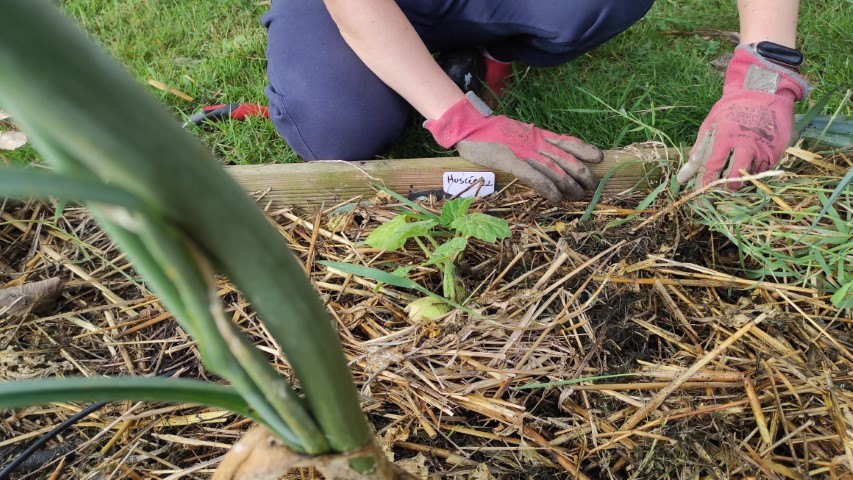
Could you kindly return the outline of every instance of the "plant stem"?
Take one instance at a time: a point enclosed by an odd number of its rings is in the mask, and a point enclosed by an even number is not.
[[[102,179],[133,194],[187,236],[244,292],[286,354],[300,382],[311,410],[334,451],[350,451],[365,445],[373,436],[362,411],[333,323],[280,234],[274,229],[260,209],[223,170],[213,156],[170,115],[113,60],[105,55],[49,2],[42,0],[5,0],[0,18],[0,101],[32,139],[37,149],[51,141],[63,146],[65,151]],[[56,159],[47,159],[58,167]]]

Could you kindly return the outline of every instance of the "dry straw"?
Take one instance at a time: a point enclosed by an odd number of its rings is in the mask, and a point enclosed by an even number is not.
[[[551,208],[527,192],[509,192],[496,199],[474,204],[475,209],[508,219],[514,237],[497,245],[474,243],[457,266],[478,317],[456,311],[435,322],[410,323],[403,308],[419,294],[361,277],[340,275],[317,264],[320,260],[343,261],[391,271],[399,265],[424,264],[423,252],[416,247],[389,255],[360,243],[380,223],[394,216],[402,206],[384,196],[343,211],[336,206],[310,216],[287,211],[267,212],[308,272],[335,320],[366,411],[386,451],[412,470],[449,478],[733,478],[846,478],[853,464],[851,312],[834,306],[826,288],[834,279],[812,268],[802,282],[769,274],[759,280],[745,273],[757,257],[745,248],[743,259],[733,254],[726,238],[690,221],[687,204],[640,226],[672,202],[661,199],[624,226],[605,228],[607,223],[635,212],[640,197],[607,198],[584,224],[575,220],[584,207]],[[8,285],[58,276],[69,283],[52,312],[0,325],[0,358],[7,376],[147,374],[166,367],[178,367],[182,376],[207,378],[193,343],[137,280],[130,265],[81,210],[67,207],[57,218],[52,205],[7,203],[2,212],[3,281]],[[59,470],[75,478],[92,478],[99,473],[129,478],[181,478],[208,473],[247,426],[247,421],[226,412],[197,407],[129,404],[114,404],[72,429],[50,451],[80,453],[60,465],[43,458],[29,467],[39,479]],[[768,231],[770,214],[756,209],[740,227],[741,238],[760,239],[775,255],[787,251],[776,244],[804,231],[822,195],[850,164],[838,154],[820,160],[835,167],[788,177],[782,193],[765,200],[761,189],[739,194],[712,193],[739,205],[757,201],[777,215]],[[56,404],[10,412],[0,421],[5,457],[81,408],[76,405]],[[226,283],[218,286],[228,314],[287,376],[291,373],[277,346],[245,301]],[[439,288],[440,274],[428,266],[412,270],[410,278],[428,288]],[[308,468],[293,472],[292,479],[320,478]],[[827,217],[815,231],[823,232],[834,222]],[[791,206],[783,217],[778,200]],[[440,204],[423,205],[438,213]]]

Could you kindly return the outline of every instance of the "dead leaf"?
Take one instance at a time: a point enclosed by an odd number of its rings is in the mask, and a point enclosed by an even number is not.
[[[2,110],[0,110],[0,121],[6,120],[7,119],[11,117],[11,115],[6,112]]]
[[[410,430],[401,425],[398,425],[393,428],[389,428],[379,441],[381,449],[389,459],[389,461],[395,461],[395,456],[393,450],[394,443],[400,441],[408,441],[410,434]]]
[[[351,459],[367,456],[382,456],[379,446],[372,442],[358,450],[343,454],[313,456],[298,454],[287,447],[264,427],[258,426],[248,431],[225,456],[213,475],[212,480],[277,480],[293,468],[315,466],[327,479],[346,480],[377,480],[382,479],[405,480],[416,480],[413,476],[388,462],[381,462],[375,471],[362,474],[350,468]]]
[[[495,478],[491,473],[490,469],[489,469],[488,465],[484,464],[480,464],[475,470],[471,476],[469,480],[494,480]]]
[[[2,131],[0,134],[0,150],[14,150],[21,147],[27,143],[27,138],[24,133],[17,131]]]
[[[189,102],[193,101],[195,99],[193,97],[175,88],[169,86],[164,83],[154,79],[149,78],[147,81],[148,84],[157,89],[169,93],[182,99]]]
[[[32,350],[25,352],[14,351],[13,347],[8,347],[4,350],[0,350],[0,369],[4,380],[20,380],[33,378],[54,376],[74,370],[74,366],[69,362],[65,361],[61,362],[52,361],[38,351]]]
[[[429,474],[429,470],[426,464],[427,458],[422,453],[418,453],[415,457],[408,458],[396,462],[396,466],[403,469],[419,478],[428,478]]]
[[[13,316],[21,316],[33,310],[47,306],[60,294],[64,283],[58,278],[55,277],[40,281],[25,283],[24,285],[0,289],[0,310],[4,315]]]

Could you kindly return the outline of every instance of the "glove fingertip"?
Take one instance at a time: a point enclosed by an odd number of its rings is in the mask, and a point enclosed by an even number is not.
[[[545,138],[546,141],[573,156],[578,160],[589,163],[601,163],[604,159],[604,155],[602,150],[595,146],[587,143],[575,137],[565,136],[559,136],[555,138]]]

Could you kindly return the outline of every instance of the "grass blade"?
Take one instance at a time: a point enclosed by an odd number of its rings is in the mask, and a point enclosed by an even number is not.
[[[853,181],[853,168],[851,168],[839,182],[828,199],[824,204],[818,215],[808,229],[795,241],[799,242],[817,226],[821,219],[823,219],[841,195],[847,191],[847,189]]]
[[[836,88],[828,90],[804,115],[797,120],[796,127],[797,132],[800,136],[820,114],[829,102],[834,94],[840,90]]]
[[[318,261],[318,263],[344,273],[370,278],[379,282],[403,288],[412,289],[448,304],[469,314],[481,318],[480,314],[456,302],[450,300],[427,289],[413,281],[407,278],[392,274],[375,268],[341,262],[327,261]]]
[[[429,219],[440,222],[440,216],[431,211],[384,186],[376,184],[371,184],[371,186],[380,190],[386,193],[415,211],[424,215]]]
[[[591,216],[603,193],[604,186],[616,172],[628,165],[635,163],[636,162],[626,162],[616,166],[606,173],[601,179],[597,188],[584,213],[579,220],[581,222],[587,221]]]

